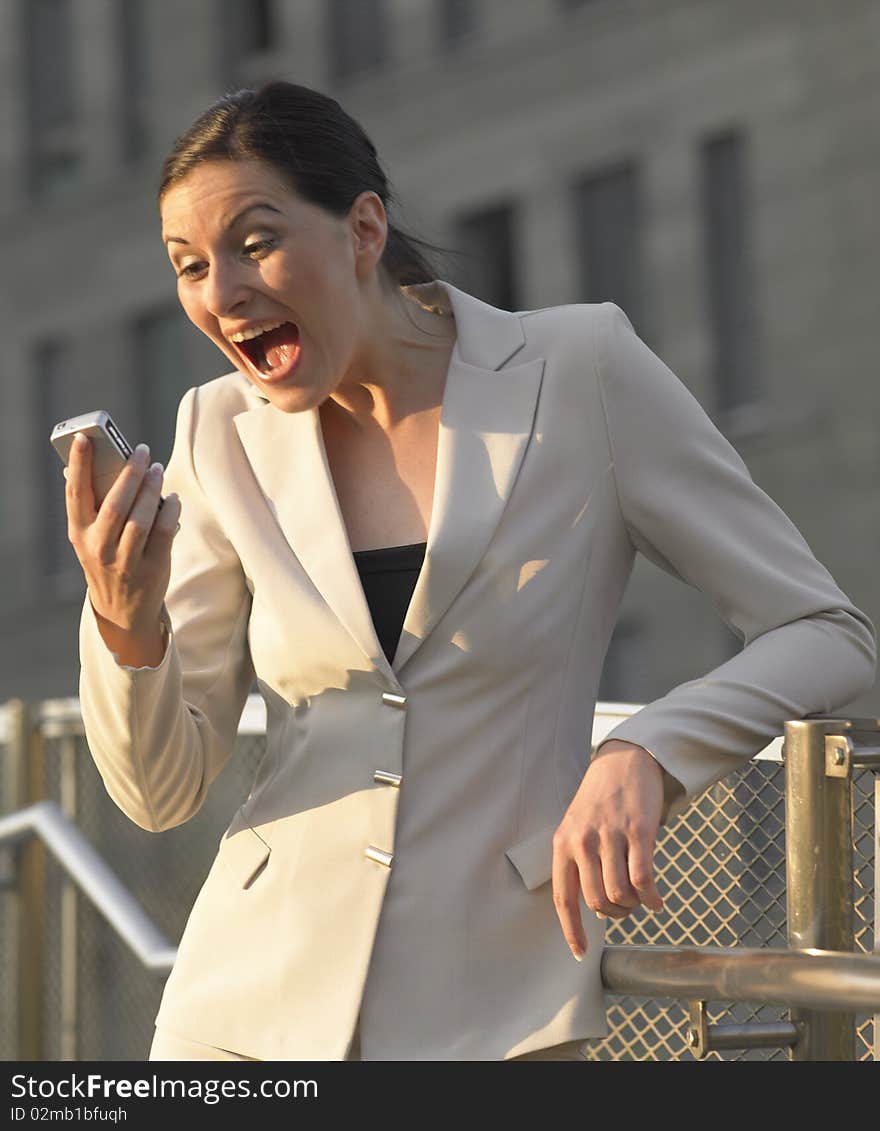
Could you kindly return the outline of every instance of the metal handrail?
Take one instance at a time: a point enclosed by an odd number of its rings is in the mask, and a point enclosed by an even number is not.
[[[759,948],[679,947],[622,944],[604,947],[600,971],[605,989],[617,993],[689,999],[777,1003],[796,1008],[874,1012],[880,1009],[880,957],[816,950],[779,950]],[[0,818],[0,844],[14,844],[37,836],[147,969],[168,974],[177,953],[81,831],[64,815],[56,803],[46,800]]]
[[[62,812],[56,802],[44,800],[0,818],[0,844],[21,842],[35,836],[39,838],[111,926],[148,970],[168,974],[177,952],[148,916],[105,861],[80,831]]]
[[[630,944],[606,947],[602,957],[602,976],[605,987],[613,992],[658,997],[785,1005],[806,1009],[874,1013],[880,1000],[880,957],[814,949],[687,947]]]

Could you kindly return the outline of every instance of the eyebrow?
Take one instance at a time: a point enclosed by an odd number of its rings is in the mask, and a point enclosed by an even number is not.
[[[236,214],[224,227],[224,231],[228,231],[234,227],[241,219],[251,211],[257,209],[266,209],[281,215],[281,210],[271,204],[264,202],[258,202],[247,206]],[[164,237],[165,244],[172,243],[187,244],[190,242],[181,237],[173,236]]]

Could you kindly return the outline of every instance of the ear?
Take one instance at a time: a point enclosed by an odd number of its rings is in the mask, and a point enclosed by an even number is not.
[[[350,230],[357,272],[360,277],[366,276],[376,268],[382,256],[387,238],[388,224],[384,206],[379,196],[373,191],[368,190],[361,193],[353,202],[349,215]]]

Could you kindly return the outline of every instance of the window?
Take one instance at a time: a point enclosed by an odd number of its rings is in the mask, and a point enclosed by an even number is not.
[[[643,318],[641,212],[638,172],[635,164],[625,163],[588,176],[575,184],[576,237],[582,292],[586,302],[614,302],[624,310],[638,332]]]
[[[460,216],[456,227],[463,265],[460,274],[461,287],[482,300],[503,309],[517,310],[513,240],[514,208],[507,203]]]
[[[218,17],[220,33],[222,38],[222,64],[225,73],[232,77],[238,60],[269,50],[273,45],[275,38],[274,16],[272,0],[218,0]]]
[[[150,62],[148,44],[148,30],[146,25],[147,9],[147,0],[118,0],[116,9],[119,22],[118,29],[120,53],[120,77],[122,148],[124,159],[129,162],[137,160],[146,150],[148,142],[148,124],[147,105],[150,93],[149,86]]]
[[[447,48],[453,47],[475,30],[476,16],[474,0],[438,0],[437,12],[438,16],[440,41]]]
[[[387,62],[387,33],[385,4],[380,0],[328,0],[327,7],[328,29],[328,51],[331,77],[335,80],[343,80],[357,73],[382,66]]]
[[[37,532],[37,551],[43,575],[59,583],[75,578],[81,568],[67,537],[67,524],[64,491],[63,465],[48,439],[54,425],[67,417],[81,414],[84,410],[80,403],[76,383],[71,381],[72,363],[71,352],[67,343],[59,338],[38,343],[33,353],[34,413],[38,442],[34,448],[37,460],[36,477],[40,502],[40,526]]]
[[[731,131],[705,140],[701,150],[702,187],[710,316],[714,340],[718,408],[723,412],[738,410],[759,399],[755,357],[755,310],[750,262],[745,143],[741,132]]]
[[[28,111],[29,159],[28,164],[32,191],[38,196],[50,198],[64,194],[77,179],[80,162],[77,128],[78,116],[73,49],[73,0],[24,0],[23,5]]]
[[[166,463],[172,451],[178,404],[185,390],[195,383],[188,362],[187,335],[188,322],[179,307],[169,305],[146,313],[135,321],[132,333],[137,394],[138,418],[137,434],[127,437],[132,446],[142,442],[150,445],[151,459]]]
[[[647,653],[646,634],[643,625],[631,618],[620,620],[615,628],[607,651],[601,676],[598,697],[600,702],[641,703],[650,698],[649,657]]]

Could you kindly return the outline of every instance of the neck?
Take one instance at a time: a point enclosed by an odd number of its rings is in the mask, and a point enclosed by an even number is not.
[[[449,361],[456,338],[455,322],[448,309],[423,302],[399,288],[390,293],[381,291],[369,305],[370,333],[348,375],[338,385],[322,410],[334,415],[345,414],[351,424],[381,428],[389,432],[406,417],[441,405]]]

